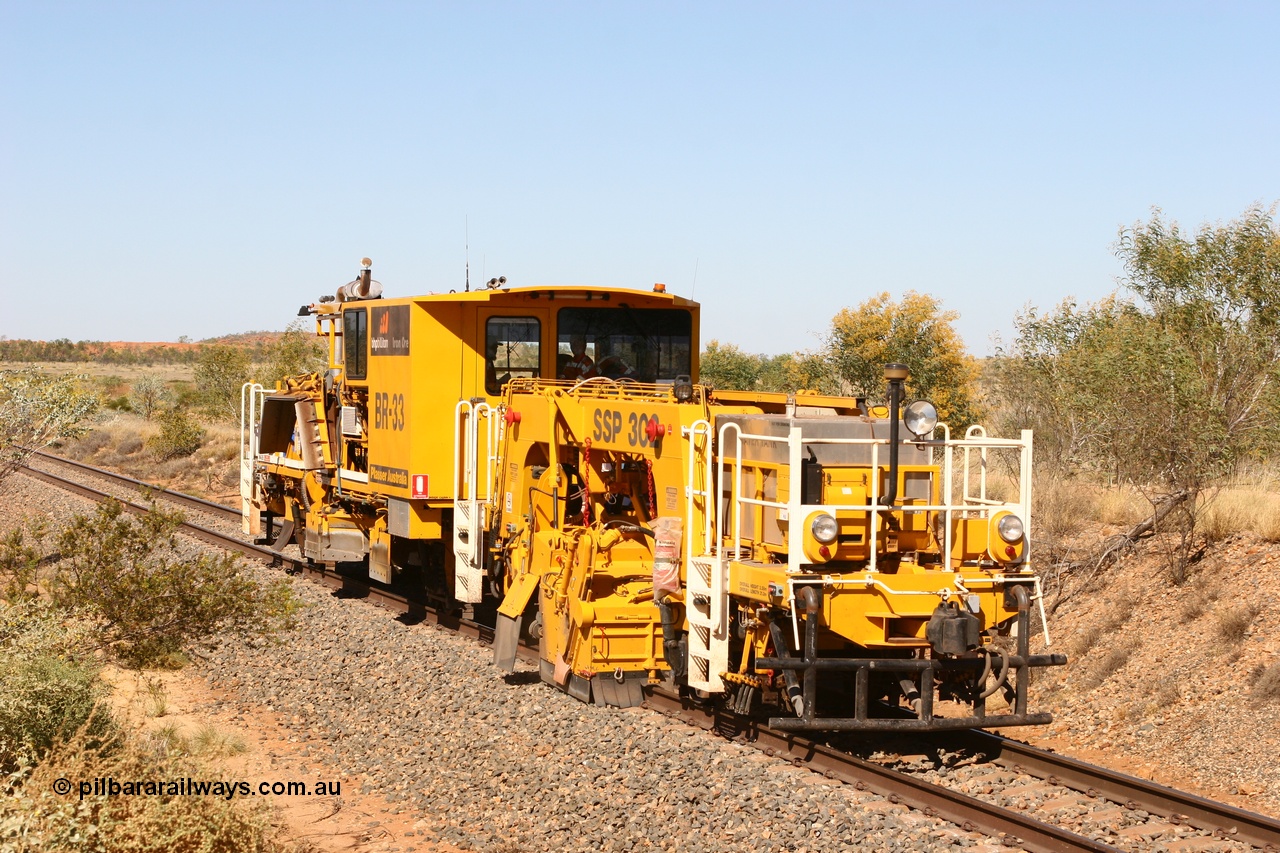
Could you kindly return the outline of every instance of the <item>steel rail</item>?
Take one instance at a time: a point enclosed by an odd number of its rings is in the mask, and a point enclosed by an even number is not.
[[[661,689],[647,688],[644,706],[716,733],[749,743],[770,756],[788,757],[792,763],[920,810],[925,815],[945,819],[968,831],[976,831],[1031,851],[1113,853],[1117,848],[947,788],[816,743],[793,732],[782,731],[677,697]],[[1280,851],[1280,820],[1039,749],[1002,736],[979,730],[948,733],[947,747],[960,740],[967,748],[993,755],[996,764],[1132,809],[1140,809],[1214,833],[1215,837],[1250,844],[1265,851]],[[487,645],[493,640],[493,628],[405,597],[361,579],[185,521],[181,530],[203,542],[269,563],[328,586],[343,597],[360,598],[411,621],[439,625]],[[132,514],[145,515],[151,509],[47,472],[25,467],[19,470],[28,476],[99,502],[113,498]],[[154,490],[166,499],[186,498],[201,509],[238,519],[241,514],[232,508],[166,490]],[[146,489],[147,483],[41,452],[46,457],[116,481]],[[536,661],[536,651],[522,646],[519,653],[524,660]]]
[[[249,556],[268,559],[273,565],[289,564],[296,561],[265,548],[245,542],[239,539],[184,520],[180,525],[183,532],[208,543]],[[19,470],[25,475],[100,503],[109,500],[115,500],[127,511],[135,515],[145,515],[151,512],[151,508],[115,496],[45,471],[24,467]],[[168,497],[174,493],[164,492]]]
[[[180,526],[182,532],[209,544],[247,556],[323,584],[338,592],[342,597],[366,599],[377,606],[405,617],[410,621],[438,624],[485,643],[492,643],[493,629],[482,623],[459,618],[426,604],[402,596],[362,579],[350,576],[307,560],[289,556],[271,548],[247,542],[233,535],[225,534],[183,519]],[[127,511],[135,515],[145,515],[151,511],[150,507],[119,498],[86,485],[41,470],[24,467],[19,469],[23,474],[95,501],[115,500]],[[130,478],[75,462],[76,467],[131,485],[140,482]],[[207,505],[234,519],[240,519],[240,513],[231,508],[202,501],[198,498],[182,495],[192,501]],[[181,493],[156,491],[168,500]],[[65,461],[58,457],[51,457],[56,461]]]
[[[223,515],[237,519],[241,518],[241,512],[232,507],[175,491],[90,465],[86,463],[62,457],[39,450],[32,450],[30,454],[56,463],[72,467],[134,487],[142,492],[164,497],[165,499],[200,511]],[[27,467],[28,471],[38,470]]]
[[[907,805],[928,816],[947,820],[965,831],[978,832],[1001,841],[1005,845],[1039,853],[1117,853],[1118,848],[956,791],[816,743],[794,733],[771,728],[761,723],[745,720],[713,707],[700,705],[661,689],[649,688],[644,706],[701,728],[753,745],[767,755],[788,758],[792,764],[886,797],[891,803]]]
[[[1009,768],[1080,792],[1091,798],[1101,798],[1115,802],[1129,809],[1139,809],[1213,833],[1217,837],[1250,844],[1270,853],[1280,850],[1280,820],[1168,787],[1161,784],[1044,750],[990,732],[972,731],[959,736],[975,749],[994,755],[996,762]]]

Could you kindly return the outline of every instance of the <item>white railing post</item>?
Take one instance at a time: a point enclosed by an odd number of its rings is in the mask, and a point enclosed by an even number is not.
[[[943,482],[942,491],[943,499],[940,503],[947,508],[943,510],[944,524],[943,540],[939,545],[942,552],[942,564],[951,570],[951,546],[952,536],[954,495],[953,472],[954,457],[949,426],[943,422],[937,425],[943,432]]]
[[[1032,523],[1033,436],[1032,430],[1025,429],[1021,431],[1022,444],[1020,471],[1020,499],[1025,527],[1026,545],[1025,562],[1030,563],[1034,539],[1031,535]],[[1047,622],[1046,627],[1047,638]]]
[[[701,497],[703,506],[700,517],[703,540],[701,554],[710,554],[712,530],[711,517],[712,496],[709,458],[710,453],[711,426],[708,421],[701,419],[681,431],[688,442],[688,460],[685,493],[686,502],[685,529],[686,555],[693,556],[695,540],[694,523],[699,518],[695,510],[697,498]],[[696,488],[700,475],[702,488]],[[700,451],[698,442],[700,437],[703,441]]]
[[[479,471],[479,421],[490,414],[489,404],[462,400],[455,407],[454,438],[454,517],[453,530],[455,562],[455,579],[454,598],[465,603],[479,603],[483,597],[484,571],[483,512],[478,481]],[[493,425],[491,417],[487,427],[491,453],[493,446]],[[488,468],[491,477],[493,460],[490,456]]]
[[[803,476],[797,477],[797,473],[802,471],[803,463],[803,436],[801,427],[795,424],[793,420],[789,427],[787,440],[788,458],[787,478],[788,498],[786,510],[788,527],[788,567],[793,570],[805,562],[804,548],[802,498],[797,482],[803,487]],[[794,599],[792,603],[794,610]]]
[[[729,535],[732,543],[733,553],[736,559],[739,545],[738,540],[741,534],[741,512],[740,497],[742,469],[742,444],[741,429],[736,423],[726,422],[719,430],[719,443],[720,453],[717,462],[717,474],[715,486],[718,491],[715,497],[717,552],[718,556],[724,557],[724,541]],[[725,451],[728,429],[733,429],[736,435],[734,466],[734,476],[730,491],[730,502],[731,526],[726,531],[722,497],[726,456]]]
[[[880,445],[877,441],[871,444],[871,468],[872,472],[870,502],[867,509],[869,533],[869,553],[870,557],[868,571],[877,573],[878,530],[879,526],[878,509],[880,496],[879,492],[880,480],[879,451]]]
[[[260,514],[256,506],[254,467],[259,445],[259,401],[266,399],[262,384],[247,382],[241,386],[240,413],[240,489],[242,517],[242,532],[246,535],[258,536],[261,532]]]

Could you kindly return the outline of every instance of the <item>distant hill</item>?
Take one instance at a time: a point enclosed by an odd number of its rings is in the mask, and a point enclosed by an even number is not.
[[[154,364],[186,364],[195,362],[202,348],[215,345],[236,347],[248,350],[252,358],[257,358],[282,336],[282,332],[254,331],[225,335],[196,342],[183,340],[178,342],[85,341],[73,342],[68,339],[45,341],[0,339],[0,362],[22,363],[45,362],[127,364],[147,365]]]
[[[252,346],[270,344],[278,340],[284,333],[276,331],[248,331],[250,332],[235,333],[204,339],[198,342],[204,344],[215,344]]]

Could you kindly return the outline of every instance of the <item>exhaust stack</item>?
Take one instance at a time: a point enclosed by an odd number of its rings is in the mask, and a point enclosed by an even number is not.
[[[359,300],[380,298],[382,293],[382,286],[380,282],[371,279],[371,259],[363,257],[361,270],[356,279],[338,288],[336,298],[338,302],[345,302]]]

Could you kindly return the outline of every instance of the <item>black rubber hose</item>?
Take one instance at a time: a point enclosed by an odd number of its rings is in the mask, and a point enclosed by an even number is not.
[[[684,656],[680,654],[680,638],[674,605],[668,602],[665,597],[658,603],[662,625],[664,656],[672,670],[674,678],[678,680],[686,676],[686,663]]]
[[[789,646],[783,633],[782,626],[776,621],[771,621],[769,625],[770,633],[774,644],[776,656],[784,658],[791,657]],[[799,681],[796,670],[788,668],[783,670],[783,675],[789,697],[799,696],[801,692]]]

